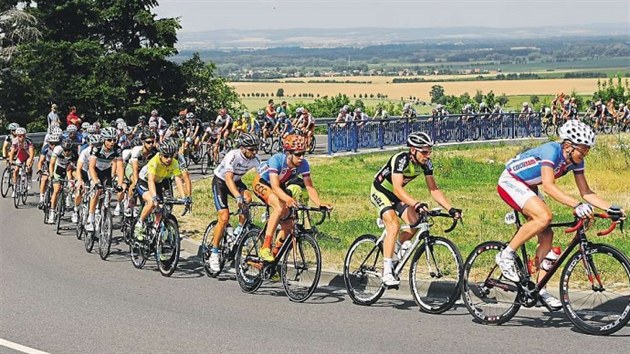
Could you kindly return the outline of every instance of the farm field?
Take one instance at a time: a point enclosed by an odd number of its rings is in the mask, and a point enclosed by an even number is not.
[[[486,93],[492,90],[495,94],[499,95],[504,93],[509,96],[516,95],[553,95],[559,92],[567,93],[573,91],[583,95],[589,95],[596,91],[598,78],[576,79],[551,79],[529,80],[481,81],[445,82],[391,83],[392,77],[342,77],[335,80],[372,81],[372,84],[345,83],[313,83],[245,82],[235,82],[231,83],[238,94],[257,93],[275,93],[279,88],[283,88],[285,96],[289,97],[295,94],[310,93],[322,96],[333,96],[340,93],[345,94],[352,98],[355,95],[386,94],[389,99],[397,100],[403,97],[414,96],[421,100],[430,101],[429,93],[433,85],[439,85],[443,86],[447,94],[460,95],[466,92],[473,94],[479,89]]]

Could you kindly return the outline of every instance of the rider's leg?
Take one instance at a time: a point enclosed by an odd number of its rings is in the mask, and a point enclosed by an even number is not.
[[[530,219],[520,227],[510,242],[508,246],[512,251],[516,250],[527,241],[533,237],[534,235],[542,233],[549,225],[552,219],[552,213],[550,209],[539,196],[532,196],[525,204],[523,208],[522,213]]]

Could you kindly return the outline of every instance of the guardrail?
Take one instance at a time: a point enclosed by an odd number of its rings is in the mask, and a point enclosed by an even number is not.
[[[405,145],[407,136],[412,132],[423,131],[427,133],[437,142],[444,142],[474,140],[508,139],[526,137],[540,137],[542,129],[540,115],[535,113],[523,118],[519,113],[506,113],[499,115],[450,115],[441,117],[423,116],[412,118],[400,118],[381,120],[357,121],[339,124],[332,122],[327,123],[328,129],[328,155],[341,151],[357,151],[363,148],[383,148],[387,146],[394,146]]]

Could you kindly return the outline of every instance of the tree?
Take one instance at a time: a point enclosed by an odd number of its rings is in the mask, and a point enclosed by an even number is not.
[[[443,86],[439,85],[433,85],[430,92],[431,102],[432,103],[443,103],[444,99],[444,94],[445,94]]]
[[[279,99],[280,98],[284,97],[284,89],[282,88],[278,88],[277,93],[276,91],[276,95]]]

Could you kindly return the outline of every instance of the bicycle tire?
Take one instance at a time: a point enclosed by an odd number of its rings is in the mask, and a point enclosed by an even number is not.
[[[91,253],[92,250],[95,242],[94,235],[94,231],[85,231],[84,238],[84,243],[85,249],[87,253]]]
[[[477,322],[489,325],[499,325],[508,321],[520,310],[519,296],[519,288],[511,281],[502,281],[503,277],[501,271],[495,263],[495,255],[506,247],[503,243],[496,241],[489,241],[480,244],[472,251],[464,264],[462,274],[461,289],[462,299],[469,312]],[[516,258],[518,266],[522,268],[520,260]],[[499,304],[504,304],[505,308],[498,308]],[[475,300],[480,301],[478,305]]]
[[[453,242],[443,237],[431,237],[427,243],[423,242],[414,254],[409,273],[409,286],[417,304],[423,312],[434,314],[442,313],[450,309],[459,297],[462,265],[463,261],[460,252]],[[430,255],[426,253],[428,248]]]
[[[208,261],[210,257],[212,247],[212,243],[214,236],[214,229],[218,221],[214,220],[207,226],[202,240],[201,247],[202,260],[203,266],[207,276],[212,277],[217,277],[221,272],[225,263],[223,255],[223,251],[219,253],[220,261],[220,269],[218,272],[214,272],[210,269]],[[223,249],[223,242],[224,238],[223,237],[219,245],[219,249]]]
[[[281,150],[281,145],[280,138],[276,138],[278,139],[273,139],[273,141],[271,147],[271,154],[273,154],[275,152],[280,152]]]
[[[272,137],[268,137],[264,140],[263,151],[267,154],[271,154],[272,152],[273,139]]]
[[[28,183],[30,183],[30,178],[29,180],[28,176],[24,176],[22,182],[22,190],[21,199],[22,205],[26,205],[26,204],[28,197],[28,191],[29,191],[28,187]]]
[[[290,244],[284,254],[281,267],[281,277],[283,286],[286,294],[292,302],[304,302],[311,296],[317,287],[321,274],[321,269],[322,265],[320,248],[315,238],[309,234],[304,233],[296,237],[295,242],[297,246],[297,250],[293,247],[293,243]]]
[[[248,293],[254,293],[262,284],[263,280],[262,273],[263,263],[259,260],[258,253],[264,241],[264,233],[260,232],[257,230],[250,230],[242,238],[237,248],[235,265],[236,269],[236,275],[237,281],[243,292]]]
[[[585,252],[587,258],[579,251],[570,257],[562,273],[560,287],[560,298],[565,312],[570,321],[581,331],[593,335],[608,335],[616,332],[625,326],[630,319],[630,262],[622,253],[612,246],[601,244],[592,244]],[[595,289],[600,280],[603,285],[603,289]],[[578,309],[579,304],[585,306]],[[608,308],[611,312],[607,313]],[[589,269],[585,269],[588,265]]]
[[[130,258],[132,263],[134,267],[138,269],[142,269],[146,263],[147,257],[145,251],[145,247],[143,243],[134,239],[134,240],[130,245]]]
[[[112,245],[112,236],[113,232],[112,227],[113,226],[112,213],[109,208],[109,206],[105,206],[101,212],[101,226],[99,227],[98,248],[98,254],[102,260],[106,260],[109,255]]]
[[[308,148],[308,152],[311,154],[315,151],[316,147],[316,138],[314,134],[311,138],[311,140]]]
[[[209,158],[208,154],[205,150],[205,147],[200,162],[201,175],[206,175],[208,171],[209,165]]]
[[[57,199],[57,204],[55,208],[56,210],[55,220],[56,234],[59,235],[60,233],[61,228],[60,227],[62,215],[63,210],[65,201],[65,194],[63,190],[63,188],[61,188],[59,195]]]
[[[3,171],[1,179],[0,195],[5,199],[8,193],[8,192],[12,185],[11,180],[11,169],[7,166],[6,166]]]
[[[343,271],[344,283],[348,294],[355,304],[364,305],[370,305],[378,301],[384,292],[385,288],[382,284],[381,278],[383,265],[382,259],[383,253],[381,244],[377,245],[377,237],[369,234],[365,234],[358,237],[351,245],[345,257],[344,262]]]
[[[178,223],[171,214],[170,216],[162,220],[164,226],[162,229],[163,231],[157,235],[156,258],[158,268],[161,274],[166,277],[170,277],[176,269],[179,261],[180,249],[181,242],[180,237]]]
[[[14,191],[13,202],[14,206],[16,209],[20,207],[19,206],[22,190],[22,185],[20,181],[19,180],[17,184],[13,186]]]
[[[75,227],[75,231],[77,239],[79,240],[82,238],[84,231],[83,223],[85,222],[84,217],[84,208],[83,203],[81,203],[77,211],[77,222]]]

